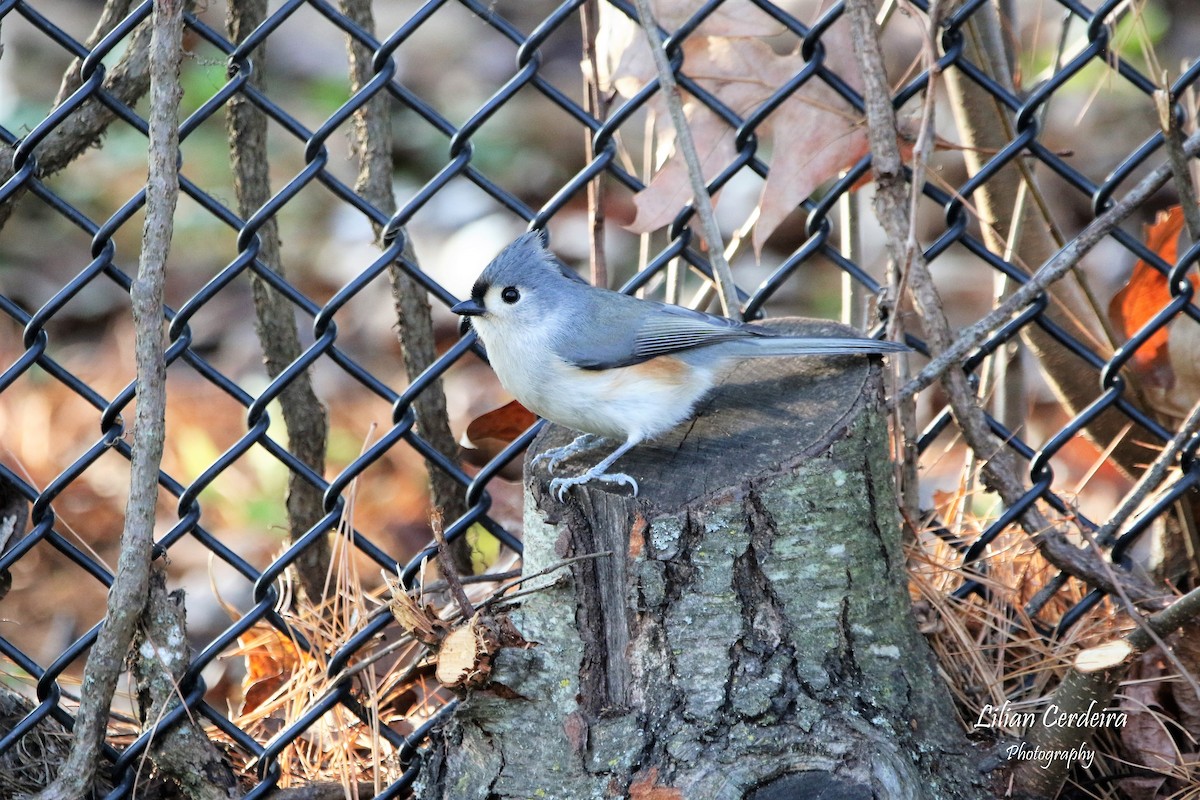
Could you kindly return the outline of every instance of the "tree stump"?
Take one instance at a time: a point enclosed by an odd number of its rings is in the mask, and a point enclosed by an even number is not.
[[[773,798],[966,798],[990,796],[967,754],[969,747],[929,652],[912,619],[896,509],[878,359],[861,357],[748,359],[723,381],[694,421],[653,442],[636,448],[614,466],[639,480],[640,495],[600,483],[571,489],[564,505],[548,495],[546,471],[526,472],[525,571],[528,575],[572,556],[610,551],[613,555],[584,560],[542,581],[546,588],[526,599],[511,619],[535,648],[501,650],[494,664],[495,689],[471,693],[429,749],[418,796],[428,798],[614,798],[769,800]],[[854,335],[833,323],[790,320],[787,328],[808,335]],[[550,427],[531,449],[538,451],[568,442],[574,432]],[[594,452],[573,457],[560,471],[583,470],[600,457]]]

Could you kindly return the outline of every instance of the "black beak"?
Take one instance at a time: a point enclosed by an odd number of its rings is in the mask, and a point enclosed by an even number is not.
[[[469,299],[458,303],[450,309],[453,313],[467,317],[483,315],[486,309],[477,301],[473,299]]]

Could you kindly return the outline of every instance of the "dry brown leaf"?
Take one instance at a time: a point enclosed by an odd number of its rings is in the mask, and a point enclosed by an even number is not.
[[[756,252],[784,219],[821,184],[855,163],[868,149],[862,117],[819,79],[813,79],[785,99],[757,130],[761,139],[770,143],[771,168],[761,194],[753,241]],[[683,71],[743,118],[769,100],[775,91],[803,69],[805,62],[798,52],[778,53],[760,37],[778,32],[778,26],[764,15],[735,13],[736,9],[722,7],[723,14],[714,14],[683,44]],[[629,229],[643,234],[669,224],[692,195],[686,167],[674,148],[674,138],[660,98],[655,98],[659,145],[654,176],[634,199],[637,213]],[[603,14],[598,49],[601,55],[600,85],[629,98],[656,76],[652,60],[635,24],[622,14]],[[690,98],[684,106],[705,179],[710,181],[735,158],[734,132],[722,119],[702,104]],[[858,75],[846,21],[839,20],[823,36],[827,66],[844,78]],[[694,4],[675,1],[654,4],[657,20],[668,30],[683,22],[695,9]]]
[[[501,407],[482,414],[469,424],[460,442],[460,457],[465,463],[481,468],[487,464],[515,439],[537,421],[538,417],[514,400]],[[509,462],[499,474],[507,480],[520,480],[522,475],[522,463],[519,459]]]
[[[600,86],[614,89],[628,98],[636,93],[656,71],[643,33],[638,25],[626,15],[609,4],[600,4],[600,26],[597,33],[598,77]],[[694,37],[718,36],[723,37],[772,36],[783,32],[783,26],[747,0],[728,0],[707,17],[693,33]],[[695,0],[652,0],[651,4],[657,23],[666,30],[675,30],[696,12]],[[585,60],[582,68],[589,70],[589,63]]]
[[[506,444],[510,443],[537,421],[537,417],[517,401],[513,400],[501,407],[485,413],[473,420],[466,429],[467,442],[477,447],[482,440],[497,440]]]
[[[1153,772],[1166,773],[1179,764],[1179,752],[1164,722],[1163,698],[1168,690],[1164,678],[1166,671],[1161,652],[1155,648],[1145,654],[1131,669],[1121,690],[1119,708],[1129,714],[1127,724],[1119,729],[1120,738],[1133,763],[1143,765]],[[1133,800],[1154,800],[1166,777],[1146,776],[1121,781],[1121,790]]]
[[[760,201],[760,216],[754,227],[753,244],[756,254],[760,254],[764,242],[785,218],[823,183],[854,165],[869,149],[866,128],[861,116],[821,81],[814,79],[792,95],[768,117],[772,146],[772,160]],[[839,75],[856,83],[859,72],[852,55],[848,24],[841,20],[822,37],[826,47],[826,64]],[[798,54],[793,61],[776,58],[768,63],[766,76],[780,86],[800,70]]]
[[[681,208],[693,199],[686,163],[675,151],[673,145],[673,133],[668,132],[670,147],[664,160],[660,159],[661,165],[643,190],[634,195],[635,219],[625,227],[636,233],[647,233],[667,225],[677,216]],[[684,108],[700,162],[706,182],[716,176],[735,156],[734,131],[722,120],[706,107],[691,103]],[[658,121],[669,120],[664,114],[659,114]]]
[[[446,637],[447,623],[440,618],[431,604],[416,600],[400,587],[389,580],[390,597],[388,601],[389,608],[399,625],[415,639],[423,644],[434,647]]]
[[[706,17],[696,30],[697,35],[733,37],[777,35],[784,32],[784,26],[749,0],[728,0]],[[688,21],[695,13],[699,5],[693,0],[652,0],[651,4],[658,24],[668,30],[673,30]]]

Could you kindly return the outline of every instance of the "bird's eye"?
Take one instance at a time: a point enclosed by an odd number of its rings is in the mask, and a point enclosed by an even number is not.
[[[503,289],[501,293],[501,299],[508,304],[515,304],[520,298],[520,294],[517,288],[512,286],[508,286]]]

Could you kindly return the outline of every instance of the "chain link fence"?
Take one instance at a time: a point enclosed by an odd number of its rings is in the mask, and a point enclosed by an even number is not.
[[[141,732],[133,723],[105,749],[107,797],[131,797],[150,742],[186,714],[202,721],[247,768],[251,797],[265,796],[289,773],[285,755],[329,735],[322,720],[335,710],[387,744],[392,762],[372,792],[403,797],[416,775],[415,749],[454,703],[432,691],[405,721],[384,719],[363,704],[362,672],[349,668],[395,633],[395,618],[381,601],[335,645],[317,641],[286,613],[292,595],[320,584],[285,578],[312,556],[325,569],[328,531],[337,531],[357,569],[396,573],[410,586],[433,551],[424,517],[430,502],[451,510],[444,531],[505,565],[519,555],[519,493],[505,478],[535,433],[527,430],[479,467],[468,467],[420,403],[445,385],[455,429],[481,409],[462,396],[487,376],[470,336],[459,338],[448,309],[497,246],[526,226],[550,227],[552,247],[566,257],[585,258],[588,191],[605,185],[611,230],[645,212],[629,200],[646,186],[635,151],[651,138],[654,82],[589,100],[580,76],[583,3],[413,2],[378,8],[317,0],[288,0],[259,11],[196,6],[186,14],[180,213],[168,284],[168,425],[157,548],[175,565],[171,580],[187,587],[195,653],[179,685],[185,704]],[[71,728],[82,664],[96,638],[121,520],[95,510],[119,504],[134,392],[129,353],[128,300],[145,199],[147,3],[92,5],[36,0],[0,0],[0,246],[0,314],[3,318],[0,406],[7,431],[0,476],[15,525],[0,560],[12,581],[0,643],[10,684],[32,687],[31,701],[6,715],[0,754],[19,754],[46,719]],[[1039,7],[1039,49],[1003,66],[981,56],[1018,50],[981,41],[992,3],[956,4],[942,20],[939,75],[959,81],[954,103],[987,101],[994,147],[940,148],[924,188],[920,235],[934,269],[944,264],[949,311],[965,327],[987,313],[992,291],[1007,297],[1041,264],[1022,256],[1020,224],[1053,206],[1050,254],[1061,249],[1169,156],[1156,108],[1187,124],[1194,65],[1164,88],[1143,59],[1125,57],[1174,7],[1057,1]],[[1127,527],[1104,528],[1121,475],[1081,485],[1072,452],[1101,421],[1144,449],[1143,464],[1182,430],[1182,414],[1155,412],[1126,369],[1174,323],[1200,319],[1186,275],[1197,257],[1196,244],[1169,259],[1129,225],[1108,230],[1096,254],[1109,295],[1137,259],[1167,277],[1161,303],[1113,351],[1046,292],[974,345],[964,364],[989,402],[991,428],[1028,467],[1029,492],[976,527],[948,518],[936,494],[958,482],[935,466],[954,446],[954,419],[935,388],[921,391],[922,526],[950,542],[964,571],[956,597],[989,596],[988,549],[1025,509],[1039,500],[1078,519],[1122,565],[1191,491],[1198,475],[1190,437],[1165,488]],[[841,4],[711,1],[662,19],[682,90],[714,117],[727,155],[708,177],[725,210],[761,191],[772,174],[789,170],[782,108],[807,90],[862,116],[857,80],[835,68],[847,62]],[[783,212],[757,258],[742,251],[733,262],[746,318],[795,309],[865,321],[862,309],[882,292],[882,257],[854,192],[870,170],[864,154],[838,166]],[[328,680],[284,723],[249,726],[215,684],[239,680],[230,663],[265,629],[317,657]],[[732,33],[745,18],[772,29],[771,52],[796,55],[798,66],[747,107],[730,101],[688,66],[702,37]],[[696,287],[711,268],[691,225],[692,208],[675,203],[637,271],[609,278],[629,291],[661,292],[668,281]],[[1060,574],[1021,609],[1047,638],[1061,637],[1104,597],[1098,588],[1052,614],[1047,606],[1071,580]],[[327,405],[333,433],[316,458],[299,451],[285,395],[307,391]],[[1024,191],[1001,231],[979,222],[987,188],[1013,170],[1037,176],[1046,194]],[[241,152],[269,188],[256,197],[245,188],[249,166],[227,163],[239,105],[262,124],[267,146]],[[884,4],[901,58],[917,54],[926,2]],[[358,128],[372,106],[393,130],[383,153],[386,177],[372,177]],[[896,64],[898,108],[918,106],[930,73]],[[292,350],[267,351],[263,306],[299,331]],[[435,313],[400,308],[401,349],[396,348],[391,294],[429,297]],[[1182,23],[1152,35],[1164,50],[1194,63]],[[888,309],[915,349],[925,352],[917,323],[904,306]],[[609,264],[637,261],[633,236],[613,235]],[[50,440],[38,469],[16,439]],[[637,19],[630,3],[609,0],[604,13]],[[392,512],[359,513],[373,491]],[[1038,375],[1047,350],[1059,353],[1048,382]],[[307,517],[290,504],[307,492],[314,500]],[[822,286],[834,301],[796,297]],[[1017,352],[1023,333],[1035,354]],[[49,613],[79,604],[68,618]],[[1001,33],[1020,41],[1029,28]]]

